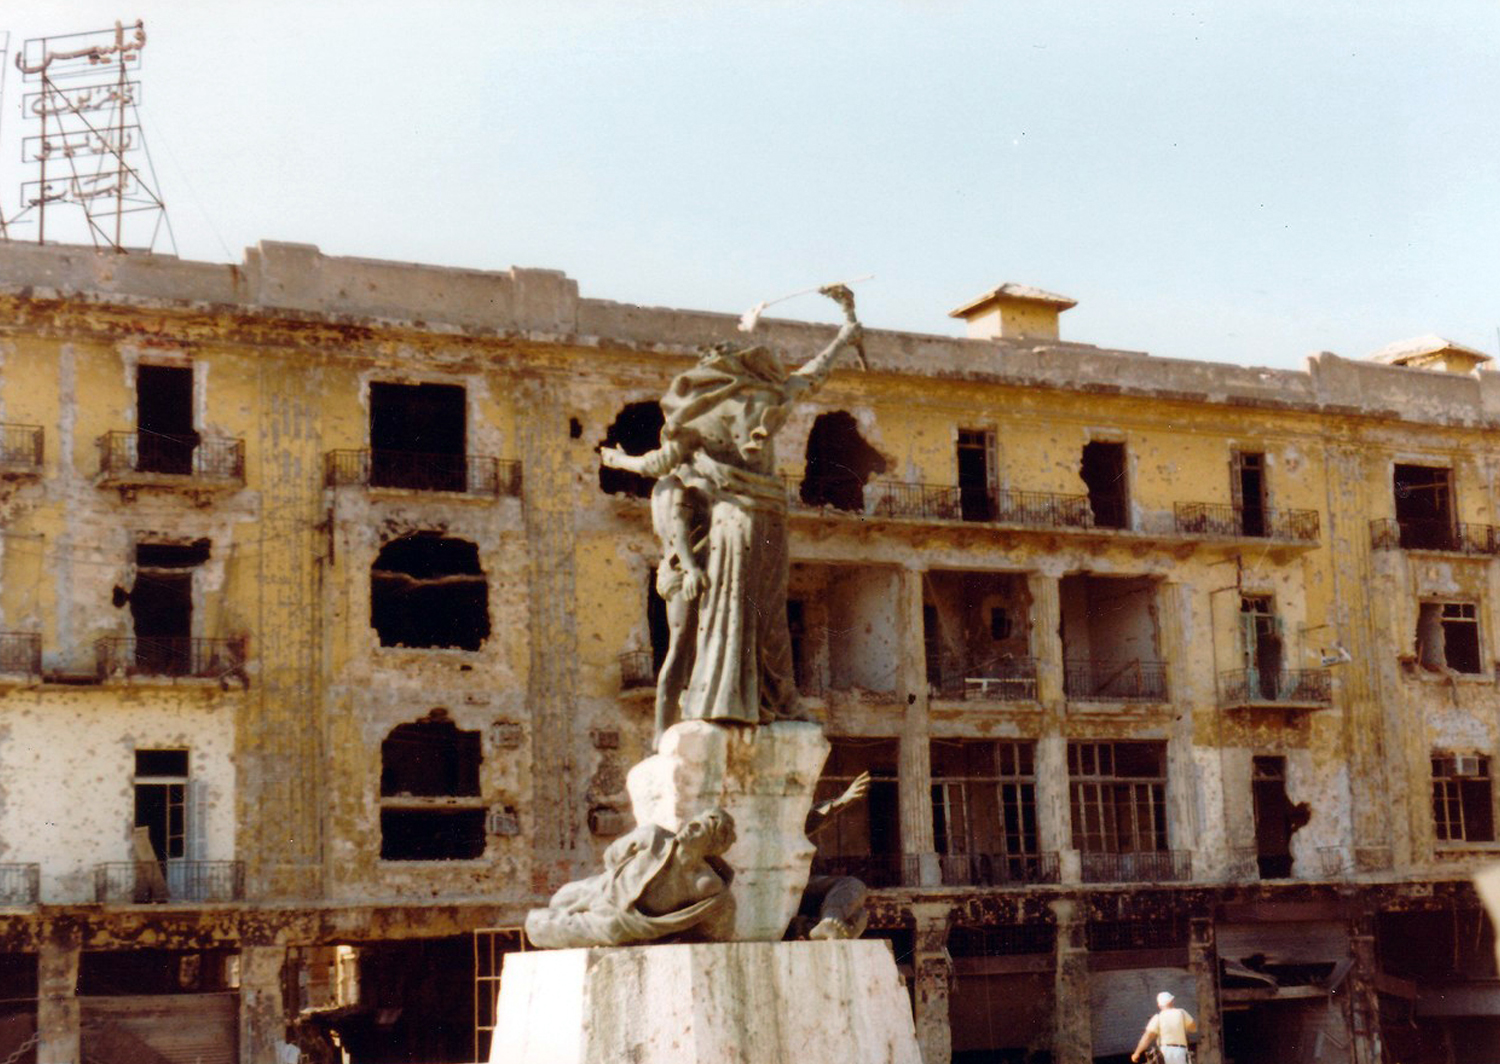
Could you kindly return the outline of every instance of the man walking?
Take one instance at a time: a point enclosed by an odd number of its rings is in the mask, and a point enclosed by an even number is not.
[[[1173,1007],[1174,996],[1170,992],[1162,991],[1156,997],[1158,1012],[1151,1017],[1136,1048],[1131,1055],[1131,1062],[1137,1062],[1154,1039],[1160,1046],[1165,1064],[1189,1064],[1187,1033],[1197,1031],[1197,1024],[1191,1015],[1181,1008]]]

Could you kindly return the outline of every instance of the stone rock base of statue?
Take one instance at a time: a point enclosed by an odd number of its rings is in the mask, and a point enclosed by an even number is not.
[[[492,1064],[786,1064],[921,1064],[909,1000],[887,943],[877,940],[673,944],[510,953],[505,958],[490,1057]]]
[[[636,764],[628,773],[627,785],[637,823],[654,823],[673,831],[697,813],[718,805],[734,818],[738,840],[723,857],[735,873],[732,889],[736,905],[733,941],[779,941],[796,912],[808,878],[814,847],[805,834],[806,819],[812,805],[815,787],[830,747],[817,723],[783,722],[754,728],[717,725],[704,721],[685,721],[664,732],[658,753]]]

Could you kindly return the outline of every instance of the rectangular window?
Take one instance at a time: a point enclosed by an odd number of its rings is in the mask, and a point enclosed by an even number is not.
[[[190,474],[193,470],[193,453],[199,440],[193,422],[193,370],[189,367],[139,365],[136,374],[137,404],[137,467],[139,471],[172,474]]]
[[[1399,531],[1399,543],[1402,548],[1431,549],[1451,549],[1455,546],[1454,507],[1451,469],[1447,468],[1397,464],[1393,473],[1395,515]]]
[[[1167,850],[1165,748],[1165,743],[1076,741],[1068,746],[1073,847],[1087,854],[1122,854],[1159,852]]]
[[[872,887],[898,886],[904,881],[898,793],[898,740],[890,738],[829,737],[832,748],[815,792],[815,803],[823,803],[840,796],[861,773],[869,772],[872,780],[864,800],[848,806],[822,823],[811,837],[818,848],[814,863],[814,874],[853,875]]]
[[[966,521],[989,521],[994,519],[995,511],[993,490],[995,474],[994,461],[995,439],[993,431],[976,429],[959,429],[957,436],[957,462],[960,505],[962,519]]]
[[[404,384],[373,382],[370,386],[370,485],[421,490],[465,491],[468,485],[466,450],[466,395],[464,386],[444,384]]]
[[[1080,475],[1086,487],[1094,525],[1099,528],[1128,528],[1128,500],[1125,443],[1092,441],[1084,445],[1080,468]]]
[[[1266,535],[1266,507],[1265,454],[1258,452],[1237,451],[1232,452],[1231,471],[1231,488],[1237,512],[1240,533],[1245,536],[1258,537]]]
[[[189,752],[182,749],[140,749],[135,752],[134,797],[134,827],[146,829],[154,852],[158,860],[185,858],[187,849],[187,799]]]
[[[1434,754],[1432,761],[1433,793],[1433,810],[1436,838],[1441,841],[1494,842],[1490,758],[1478,755]]]
[[[1461,673],[1474,674],[1484,672],[1476,603],[1470,602],[1424,602],[1419,605],[1416,639],[1416,650],[1419,663],[1424,667],[1440,671],[1445,668]]]
[[[936,740],[931,741],[931,773],[935,845],[939,854],[1015,856],[1036,854],[1038,849],[1035,788],[1034,743],[1026,741]]]
[[[193,589],[193,570],[209,559],[210,545],[206,539],[192,544],[141,543],[135,549],[136,576],[129,598],[135,641],[135,668],[144,675],[190,676],[195,672],[192,635]]]

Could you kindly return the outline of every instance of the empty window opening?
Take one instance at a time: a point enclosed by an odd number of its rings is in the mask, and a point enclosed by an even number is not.
[[[655,450],[660,444],[661,431],[665,422],[660,406],[655,400],[627,404],[608,428],[601,447],[617,447],[631,455],[643,455]],[[606,493],[646,498],[650,496],[655,479],[639,474],[600,465],[599,476],[600,489]]]
[[[140,672],[150,675],[190,675],[193,670],[192,636],[193,622],[193,570],[208,559],[211,547],[206,539],[190,544],[141,543],[135,549],[136,578],[128,597],[135,641],[135,666]]]
[[[1165,744],[1156,742],[1118,742],[1074,741],[1068,747],[1073,847],[1087,854],[1122,854],[1162,852],[1167,849]]]
[[[1030,655],[1028,616],[1032,605],[1026,579],[1022,574],[933,570],[924,576],[924,645],[929,686],[944,696],[1013,699],[1035,698],[1035,670]]]
[[[995,493],[997,472],[996,439],[993,431],[980,429],[959,429],[957,435],[956,448],[957,474],[961,517],[967,521],[992,521],[997,513]]]
[[[376,629],[382,646],[478,650],[490,633],[487,580],[481,568],[475,543],[432,533],[417,533],[392,541],[381,550],[371,569],[371,625]]]
[[[788,632],[790,640],[794,674],[799,690],[804,693],[813,693],[807,651],[806,603],[799,599],[788,599],[787,607]]]
[[[14,1057],[19,1064],[35,1064],[36,1053],[24,1047],[31,1044],[37,1029],[37,1015],[39,982],[38,956],[34,953],[0,953],[0,1052],[7,1058]]]
[[[237,989],[239,984],[239,954],[232,950],[178,950],[133,948],[119,951],[84,951],[80,958],[77,990],[78,996],[93,997],[218,993]]]
[[[865,799],[844,809],[813,835],[818,850],[814,865],[820,874],[852,874],[871,887],[900,885],[901,842],[898,791],[898,741],[893,738],[858,738],[830,737],[831,750],[815,793],[815,803],[836,798],[864,771],[873,778]]]
[[[1492,785],[1489,757],[1480,755],[1435,754],[1432,758],[1433,813],[1436,837],[1439,841],[1494,842]]]
[[[861,436],[855,418],[846,411],[819,414],[812,426],[806,448],[805,471],[800,490],[801,500],[811,505],[826,505],[846,511],[862,512],[864,508],[864,486],[872,476],[883,474],[888,467],[885,458]]]
[[[897,606],[896,571],[890,568],[801,564],[792,567],[789,597],[804,602],[802,645],[802,677],[824,689],[890,692],[896,689],[901,637]]]
[[[648,631],[651,648],[653,675],[658,675],[666,659],[670,644],[670,628],[667,605],[656,587],[657,574],[654,568],[647,576],[646,598]],[[685,634],[684,638],[691,638],[691,634]]]
[[[442,710],[435,710],[424,719],[395,726],[382,743],[382,767],[380,791],[382,797],[409,796],[431,797],[444,796],[476,796],[480,794],[479,772],[482,757],[479,731],[462,731]]]
[[[1292,804],[1288,798],[1286,786],[1286,758],[1279,756],[1255,756],[1252,760],[1252,791],[1258,873],[1261,879],[1285,878],[1292,874],[1293,862],[1291,847],[1292,835],[1309,821],[1310,811],[1306,803]]]
[[[1493,980],[1496,976],[1495,931],[1492,922],[1479,907],[1459,907],[1417,912],[1384,912],[1376,915],[1376,943],[1381,971],[1429,985],[1442,985],[1471,980]]]
[[[423,861],[477,859],[483,856],[485,848],[485,810],[481,808],[459,809],[382,808],[380,815],[381,839],[380,859],[391,861]]]
[[[1448,549],[1454,545],[1454,511],[1451,469],[1445,468],[1397,464],[1393,472],[1395,513],[1401,547],[1421,549]]]
[[[582,437],[583,433],[583,427],[581,421],[576,417],[570,417],[569,422],[569,435],[571,439],[578,439]]]
[[[1435,671],[1451,670],[1458,673],[1477,674],[1483,671],[1477,609],[1473,602],[1421,602],[1419,606],[1416,636],[1416,652],[1419,663],[1425,668]]]
[[[1266,535],[1266,505],[1265,454],[1258,452],[1235,451],[1232,456],[1231,475],[1231,485],[1234,502],[1238,512],[1239,530],[1242,535],[1257,537]]]
[[[143,749],[135,751],[134,798],[134,825],[136,829],[145,829],[157,861],[184,858],[187,854],[189,751],[182,749]]]
[[[370,409],[371,485],[419,490],[464,491],[468,484],[466,454],[466,391],[462,385],[440,384],[403,384],[371,382],[369,395]]]
[[[187,475],[193,471],[193,453],[199,438],[194,430],[193,405],[193,370],[189,367],[139,365],[136,374],[137,408],[137,467],[140,471]]]
[[[1281,677],[1283,666],[1283,642],[1280,620],[1275,615],[1271,596],[1246,596],[1241,597],[1241,643],[1244,666],[1248,671],[1248,690],[1263,699],[1275,701],[1282,686]]]
[[[1107,577],[1084,573],[1065,576],[1059,583],[1066,695],[1073,700],[1164,700],[1166,696],[1165,667],[1159,659],[1155,579],[1147,577]]]
[[[1128,503],[1125,444],[1117,442],[1091,441],[1083,447],[1080,475],[1086,487],[1095,527],[1122,529],[1128,527]]]
[[[930,744],[934,846],[943,859],[943,882],[958,885],[999,883],[1029,878],[1021,860],[1012,868],[1009,859],[1035,856],[1038,847],[1036,817],[1034,742],[969,740],[933,740]]]

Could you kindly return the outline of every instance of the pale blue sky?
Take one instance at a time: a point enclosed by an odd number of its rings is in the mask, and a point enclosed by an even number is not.
[[[964,0],[723,3],[607,2],[223,2],[219,0],[9,0],[0,15],[13,40],[146,19],[143,123],[182,256],[228,262],[261,238],[313,243],[330,253],[499,269],[515,264],[565,269],[587,297],[738,313],[757,301],[824,281],[875,273],[858,291],[862,317],[872,327],[959,334],[946,311],[1004,280],[1034,284],[1080,300],[1062,319],[1065,338],[1170,356],[1289,367],[1317,349],[1359,358],[1392,341],[1433,331],[1494,353],[1500,308],[1500,4],[1485,2],[968,2]],[[0,118],[0,206],[18,209],[21,83],[9,68]],[[812,296],[780,307],[788,316],[836,319],[832,306]]]

